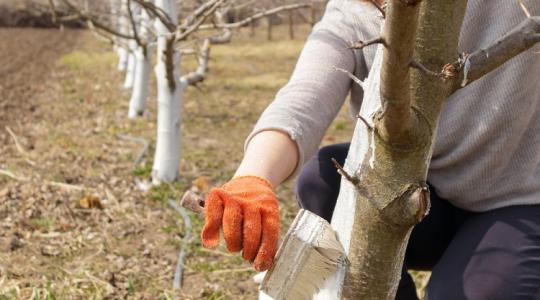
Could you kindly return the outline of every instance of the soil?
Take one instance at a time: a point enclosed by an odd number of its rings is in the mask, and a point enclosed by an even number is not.
[[[214,75],[197,88],[190,88],[185,94],[181,177],[176,183],[155,187],[145,193],[136,186],[135,179],[147,180],[151,169],[151,147],[140,164],[134,167],[132,163],[142,146],[121,136],[143,137],[153,145],[155,133],[155,102],[150,101],[147,115],[130,123],[126,117],[129,94],[120,89],[123,74],[115,71],[116,58],[109,44],[98,41],[89,31],[22,29],[0,29],[0,144],[0,299],[205,299],[257,299],[257,286],[252,279],[255,270],[238,255],[227,253],[223,246],[213,252],[202,248],[198,237],[202,223],[197,216],[191,215],[194,238],[188,242],[182,239],[188,233],[183,219],[167,205],[167,198],[177,199],[195,181],[201,189],[221,184],[231,176],[241,156],[242,144],[260,112],[287,78],[302,44],[301,40],[273,44],[286,50],[280,54],[281,66],[259,58],[275,51],[264,47],[254,48],[261,41],[255,41],[239,50],[228,47],[212,49],[216,60],[211,67]],[[180,249],[188,250],[181,291],[174,291],[171,286]],[[296,211],[295,201],[283,201],[283,225],[288,225]],[[293,199],[289,183],[278,192],[281,199]],[[195,56],[192,62],[186,61],[185,68],[194,67]],[[243,65],[230,64],[240,59]]]
[[[115,70],[117,59],[111,46],[97,39],[89,31],[77,30],[0,29],[0,177],[0,300],[19,299],[257,299],[257,286],[252,279],[255,270],[237,254],[228,253],[223,245],[215,250],[202,249],[198,235],[203,223],[198,216],[191,214],[193,239],[185,241],[189,229],[180,215],[166,203],[169,198],[178,199],[186,189],[196,186],[203,191],[229,180],[241,158],[243,142],[262,111],[289,77],[309,29],[300,26],[295,40],[287,40],[287,28],[276,26],[273,41],[267,41],[264,30],[253,36],[243,32],[235,33],[233,43],[213,47],[209,77],[196,88],[187,88],[182,105],[182,157],[178,181],[142,191],[135,182],[150,178],[153,146],[144,154],[142,163],[133,164],[142,147],[134,138],[142,138],[154,146],[156,116],[155,89],[152,81],[147,113],[137,120],[127,120],[129,92],[121,90],[123,74]],[[330,127],[323,144],[349,141],[354,125],[345,108]],[[298,211],[290,182],[276,190],[280,201],[283,233]],[[182,289],[172,289],[178,254],[183,249],[187,251]],[[196,56],[183,60],[184,70],[194,70]]]

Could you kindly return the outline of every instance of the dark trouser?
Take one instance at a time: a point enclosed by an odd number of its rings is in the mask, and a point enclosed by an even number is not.
[[[432,189],[431,194],[432,207],[428,216],[413,229],[406,254],[404,268],[396,299],[417,299],[414,283],[406,268],[433,271],[426,290],[426,299],[433,300],[450,299],[448,300],[470,299],[477,300],[540,299],[540,205],[516,206],[497,209],[481,213],[470,212],[453,206],[445,200],[438,197]],[[343,165],[350,144],[338,144],[322,148],[315,157],[305,165],[298,179],[297,192],[300,205],[330,221],[339,191],[340,177],[330,159],[334,158]]]

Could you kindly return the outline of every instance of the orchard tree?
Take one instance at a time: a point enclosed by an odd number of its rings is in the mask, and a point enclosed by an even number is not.
[[[366,82],[362,84],[365,94],[347,159],[344,168],[339,167],[342,178],[341,189],[332,220],[332,226],[336,231],[349,260],[349,265],[340,267],[338,272],[327,281],[324,288],[316,295],[315,299],[394,299],[399,282],[406,247],[412,228],[427,214],[429,207],[429,192],[426,185],[426,180],[437,126],[443,105],[447,98],[460,89],[479,79],[515,56],[525,51],[540,41],[540,17],[530,15],[521,2],[524,12],[524,21],[486,48],[458,55],[458,40],[467,4],[467,0],[389,0],[386,7],[384,29],[378,39],[356,43],[353,47],[360,48],[373,44],[378,44],[374,62]]]
[[[229,22],[225,16],[236,5],[244,6],[252,3],[242,3],[231,0],[209,0],[199,5],[185,5],[192,10],[178,13],[176,0],[143,0],[97,1],[93,2],[69,0],[49,0],[52,10],[69,16],[70,20],[79,19],[87,23],[96,33],[122,48],[127,49],[127,72],[124,87],[133,89],[130,103],[129,118],[143,115],[145,102],[148,92],[148,79],[151,59],[149,47],[156,45],[156,58],[155,73],[157,85],[157,99],[158,107],[156,149],[153,162],[152,175],[152,183],[170,182],[176,179],[180,160],[180,143],[181,107],[183,92],[188,85],[194,85],[204,80],[207,71],[211,44],[226,43],[230,41],[233,29],[248,25],[259,19],[283,12],[309,7],[309,3],[289,4],[258,12],[239,21]],[[198,53],[198,67],[192,72],[182,75],[180,69],[182,53],[178,48],[198,35],[205,35],[197,40],[200,47],[196,49],[187,49],[183,53]],[[121,70],[126,63],[126,58],[121,53],[119,65]],[[59,17],[59,21],[69,19]]]

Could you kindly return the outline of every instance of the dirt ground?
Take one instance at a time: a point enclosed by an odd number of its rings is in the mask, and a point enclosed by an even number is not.
[[[26,29],[0,29],[0,142],[0,299],[172,299],[175,295],[182,299],[255,299],[257,287],[251,278],[255,273],[249,264],[222,248],[212,252],[201,248],[199,240],[201,221],[194,215],[194,239],[188,244],[181,242],[186,230],[181,217],[165,203],[168,197],[176,198],[198,178],[206,185],[221,184],[231,176],[241,157],[243,141],[260,113],[289,75],[304,39],[266,42],[262,31],[255,39],[241,33],[231,45],[214,47],[209,79],[198,87],[187,90],[183,107],[183,141],[180,179],[173,184],[153,188],[148,192],[142,192],[134,184],[134,178],[146,179],[150,174],[152,147],[142,163],[133,170],[133,160],[141,148],[140,144],[118,137],[122,135],[145,138],[154,143],[156,111],[153,90],[149,103],[149,111],[142,119],[130,122],[127,118],[128,93],[120,89],[123,78],[115,69],[116,58],[110,46],[98,40],[88,32]],[[281,200],[284,227],[290,222],[297,210],[289,184],[278,191]],[[172,281],[178,254],[182,247],[188,250],[182,291],[172,292]],[[340,133],[352,128],[351,122],[341,120],[333,127]],[[185,68],[194,67],[194,61],[186,61]],[[326,142],[337,141],[337,137],[329,135]]]
[[[186,243],[182,239],[187,233],[183,220],[167,203],[168,197],[177,198],[196,181],[202,188],[222,184],[231,176],[241,158],[243,141],[261,112],[289,76],[309,29],[299,29],[296,40],[287,40],[286,28],[275,28],[275,41],[266,41],[264,29],[253,37],[246,32],[236,33],[232,44],[213,47],[209,77],[198,88],[188,88],[183,101],[182,140],[182,158],[178,182],[153,188],[146,192],[139,190],[133,181],[149,179],[153,147],[146,153],[142,162],[134,168],[133,161],[141,149],[141,145],[122,136],[141,137],[154,144],[156,111],[153,81],[146,115],[134,122],[127,119],[129,93],[120,89],[124,75],[116,70],[116,57],[111,47],[86,31],[19,29],[0,29],[0,176],[0,299],[184,299],[256,299],[257,287],[251,278],[256,272],[237,255],[227,253],[223,247],[210,251],[200,247],[199,233],[203,222],[192,214],[194,239]],[[322,143],[349,141],[353,126],[345,108],[331,126]],[[284,233],[297,211],[290,182],[279,189]],[[172,284],[178,253],[182,248],[188,251],[181,291],[172,291]],[[194,68],[194,58],[187,58],[183,65],[186,70]]]

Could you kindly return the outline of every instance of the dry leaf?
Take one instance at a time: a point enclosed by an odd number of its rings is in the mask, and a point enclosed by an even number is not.
[[[204,176],[201,176],[192,181],[192,185],[198,189],[199,191],[204,192],[208,191],[210,188],[210,181],[208,177]]]
[[[86,209],[90,209],[95,208],[102,209],[104,208],[98,197],[91,195],[87,195],[79,200],[79,206],[82,208]]]

